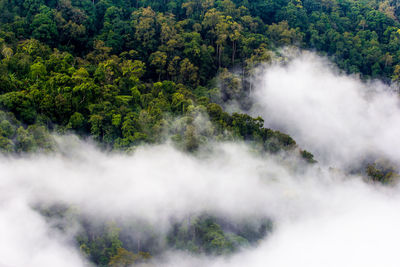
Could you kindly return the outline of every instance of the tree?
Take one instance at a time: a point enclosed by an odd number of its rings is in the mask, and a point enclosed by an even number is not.
[[[120,65],[121,70],[122,74],[122,77],[120,77],[119,82],[120,86],[125,89],[124,92],[128,92],[130,91],[132,87],[139,85],[140,81],[140,78],[145,74],[146,68],[145,64],[141,61],[137,60],[131,61],[133,60],[124,60]]]
[[[135,262],[139,257],[139,256],[123,248],[118,248],[117,250],[117,254],[112,257],[111,257],[110,261],[108,265],[111,267],[128,267],[134,264]]]
[[[81,113],[77,112],[75,112],[70,118],[69,120],[68,127],[77,130],[82,129],[85,123],[85,119],[83,115]]]
[[[157,42],[155,37],[157,28],[156,19],[156,13],[149,7],[147,8],[142,8],[132,13],[132,24],[135,30],[135,38],[146,51],[143,52],[154,51]]]
[[[2,54],[4,58],[9,59],[13,54],[13,50],[10,48],[6,46],[3,46],[2,51],[1,49],[1,54]]]
[[[194,88],[197,87],[198,83],[198,76],[197,71],[198,73],[198,67],[195,66],[186,58],[182,60],[180,64],[180,82],[187,84],[188,84]]]
[[[216,45],[216,54],[218,65],[219,67],[221,64],[221,56],[224,44],[227,38],[227,34],[228,26],[225,22],[225,18],[222,14],[214,8],[207,11],[202,22],[203,27],[207,29],[211,39],[212,43]]]
[[[154,67],[158,75],[158,81],[160,81],[162,76],[162,75],[166,73],[166,69],[165,68],[167,60],[167,54],[164,52],[157,51],[153,53],[150,56],[149,61],[150,59],[150,64]]]
[[[89,122],[91,126],[91,133],[97,140],[101,140],[103,136],[103,126],[102,121],[103,123],[103,117],[99,115],[95,114],[90,116]]]
[[[169,75],[172,79],[174,81],[176,81],[179,74],[179,63],[181,60],[182,59],[178,56],[176,56],[169,62],[167,70]]]
[[[223,0],[221,3],[223,12],[224,14],[233,18],[237,18],[239,15],[239,11],[240,10],[236,9],[236,5],[230,0]]]
[[[58,33],[57,27],[54,21],[54,18],[50,9],[45,6],[41,6],[39,10],[40,13],[34,16],[31,26],[32,32],[32,37],[33,37],[46,43],[51,44],[57,39]]]
[[[30,74],[32,79],[34,79],[38,80],[40,78],[44,78],[46,75],[47,74],[46,67],[43,63],[39,61],[40,62],[34,63],[36,64],[31,65],[30,70]]]
[[[279,46],[286,45],[291,45],[302,42],[302,35],[295,29],[290,28],[288,22],[286,21],[282,21],[277,24],[273,24],[268,27],[268,34],[271,39]]]
[[[25,130],[22,126],[17,129],[16,148],[16,150],[19,152],[30,152],[35,150],[36,149],[34,140],[32,136],[30,135],[29,134],[27,130]]]
[[[234,65],[235,60],[235,56],[237,48],[237,42],[240,40],[241,36],[242,26],[238,23],[234,21],[230,20],[228,21],[229,27],[229,38],[232,44],[232,65]]]

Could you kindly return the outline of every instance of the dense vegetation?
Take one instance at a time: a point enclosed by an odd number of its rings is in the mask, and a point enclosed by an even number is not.
[[[220,24],[207,26],[215,18],[209,18],[210,22],[203,21],[199,27],[210,28],[203,34],[192,29],[195,25],[193,18],[178,20],[170,13],[158,13],[149,8],[133,8],[126,17],[121,10],[127,4],[114,5],[110,3],[104,14],[100,15],[100,7],[106,2],[90,3],[81,7],[69,2],[46,3],[42,2],[23,3],[3,2],[3,13],[11,15],[1,16],[5,20],[13,15],[9,22],[3,21],[1,35],[2,57],[0,71],[0,104],[3,109],[12,113],[24,125],[38,124],[62,132],[70,130],[85,136],[89,135],[103,144],[119,149],[126,149],[144,142],[149,143],[162,142],[169,136],[189,152],[208,140],[227,140],[240,139],[261,142],[267,151],[276,151],[284,147],[292,147],[296,144],[291,138],[283,134],[263,128],[262,118],[254,119],[244,114],[226,114],[219,105],[224,101],[242,96],[243,79],[222,68],[243,60],[251,62],[267,58],[266,44],[268,40],[266,36],[257,34],[260,39],[254,47],[247,48],[248,56],[242,54],[239,39],[234,41],[230,64],[226,63],[225,40],[224,46],[217,40],[221,34],[214,31],[214,37],[210,35]],[[57,16],[83,31],[81,37],[74,39],[75,34],[57,24]],[[7,151],[19,151],[13,145],[15,140],[4,134]],[[210,9],[218,18],[223,19],[224,27],[228,25],[227,16],[215,9]],[[221,90],[217,89],[217,80],[212,78],[221,65]],[[236,23],[238,38],[241,38],[242,25]],[[25,21],[19,29],[15,28],[17,21]],[[32,31],[20,31],[29,28],[28,24],[33,26]],[[114,33],[119,26],[124,32]],[[79,25],[71,19],[83,20]],[[40,28],[35,21],[40,18]],[[252,55],[254,48],[257,55]],[[212,123],[201,123],[208,120]]]
[[[273,227],[272,221],[268,219],[260,219],[238,223],[233,223],[221,217],[204,214],[193,216],[189,216],[183,220],[171,222],[172,228],[165,234],[156,227],[136,219],[112,221],[95,220],[82,214],[76,209],[63,205],[55,205],[48,207],[40,206],[36,209],[60,230],[67,231],[77,223],[82,227],[76,235],[76,241],[83,255],[98,266],[130,266],[130,264],[139,263],[151,259],[153,254],[158,254],[168,249],[182,250],[192,253],[202,253],[214,256],[230,254],[235,252],[244,247],[254,246],[260,240],[269,234]]]
[[[143,143],[162,143],[169,138],[184,150],[195,151],[204,143],[221,140],[245,140],[263,151],[274,152],[296,148],[296,143],[290,136],[263,127],[263,119],[237,113],[229,114],[222,107],[225,101],[236,100],[246,108],[249,104],[244,99],[251,85],[246,78],[258,64],[269,61],[278,47],[292,45],[315,50],[329,56],[346,72],[359,73],[364,77],[380,77],[388,82],[400,80],[400,4],[395,0],[263,0],[246,1],[232,0],[153,0],[0,0],[0,108],[0,148],[2,152],[14,153],[53,149],[55,145],[49,133],[53,131],[63,133],[70,131],[85,137],[91,137],[107,148],[127,150]],[[171,247],[197,252],[217,254],[232,252],[240,245],[253,243],[266,234],[266,226],[260,230],[229,229],[229,225],[211,217],[202,216],[187,225],[178,222],[166,240]],[[134,245],[122,234],[129,226],[119,228],[112,224],[103,224],[95,231],[89,226],[76,238],[82,252],[98,265],[124,266],[130,263],[145,260],[158,251],[149,238],[147,246]],[[366,172],[374,180],[392,180],[393,171],[370,165]],[[300,155],[309,162],[314,162],[313,155],[306,151],[300,151]]]

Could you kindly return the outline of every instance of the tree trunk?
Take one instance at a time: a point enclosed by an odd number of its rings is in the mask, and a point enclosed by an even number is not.
[[[221,57],[222,51],[222,47],[220,44],[218,52],[219,55],[218,58],[219,69],[221,66]]]
[[[232,67],[234,65],[235,55],[236,49],[236,45],[235,41],[233,41],[232,50]]]
[[[219,54],[219,46],[217,43],[216,48],[216,59],[218,62]]]

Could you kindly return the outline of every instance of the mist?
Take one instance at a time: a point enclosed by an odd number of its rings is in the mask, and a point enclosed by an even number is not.
[[[362,81],[356,77],[342,74],[327,60],[309,53],[305,53],[284,64],[278,63],[263,69],[257,85],[251,95],[254,103],[253,114],[262,115],[267,126],[290,134],[302,148],[314,153],[319,164],[307,164],[294,156],[283,159],[277,155],[262,155],[246,144],[223,142],[210,144],[206,150],[192,154],[184,153],[170,144],[137,147],[132,153],[103,152],[92,143],[81,140],[74,136],[56,136],[57,152],[16,156],[2,156],[0,162],[0,249],[1,253],[0,266],[92,266],[73,239],[83,226],[72,217],[75,212],[93,222],[118,222],[128,220],[147,226],[162,239],[173,227],[174,222],[205,214],[211,214],[235,224],[259,221],[266,218],[273,222],[273,230],[255,244],[243,247],[234,254],[219,256],[178,251],[165,245],[162,250],[142,266],[238,266],[315,267],[326,266],[355,267],[398,266],[398,241],[400,237],[400,185],[385,186],[378,183],[367,183],[362,177],[342,171],[361,162],[368,157],[385,157],[395,162],[400,162],[399,143],[398,139],[400,114],[397,95],[388,87],[377,81]],[[61,204],[71,209],[71,218],[51,219],[41,214],[41,207],[49,207]],[[146,234],[134,229],[133,235]]]
[[[60,150],[53,154],[2,158],[0,165],[1,188],[0,225],[2,258],[0,266],[90,266],[88,262],[82,255],[73,240],[73,236],[80,226],[75,224],[63,231],[57,230],[53,222],[46,219],[37,210],[37,204],[48,205],[63,203],[72,207],[93,220],[113,220],[117,218],[129,218],[141,220],[164,234],[171,226],[171,218],[180,218],[205,212],[218,215],[234,222],[270,217],[274,224],[274,231],[255,247],[244,248],[236,254],[224,257],[197,255],[167,249],[144,266],[322,266],[397,266],[397,241],[400,237],[399,188],[367,184],[358,176],[348,176],[314,165],[301,171],[273,156],[260,156],[243,144],[223,143],[215,144],[211,152],[189,155],[177,150],[168,144],[157,146],[143,146],[130,155],[100,152],[94,145],[69,137],[58,138]]]
[[[400,136],[400,114],[398,93],[388,86],[377,80],[361,81],[359,77],[343,74],[331,63],[326,59],[309,52],[302,52],[297,56],[292,58],[284,64],[277,62],[261,70],[251,95],[254,105],[252,115],[261,115],[265,120],[265,126],[281,130],[292,136],[301,147],[313,153],[320,162],[333,167],[349,168],[371,157],[375,158],[386,157],[400,164],[400,140],[396,137]]]

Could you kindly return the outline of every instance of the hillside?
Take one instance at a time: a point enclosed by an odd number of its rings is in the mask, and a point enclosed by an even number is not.
[[[53,257],[64,263],[65,255],[72,255],[76,266],[127,266],[134,264],[173,266],[182,259],[181,266],[243,266],[236,257],[254,258],[246,252],[268,247],[264,241],[277,231],[278,235],[296,220],[318,237],[311,229],[331,224],[322,219],[328,209],[327,218],[355,221],[353,212],[366,220],[369,215],[360,203],[366,203],[384,218],[398,202],[384,198],[386,190],[397,190],[399,163],[397,137],[400,114],[397,102],[400,78],[400,3],[395,0],[194,0],[160,1],[143,0],[0,0],[0,173],[4,176],[0,184],[14,192],[16,200],[8,193],[5,197],[12,208],[4,210],[5,226],[12,228],[12,218],[25,214],[38,227],[28,231],[37,233],[28,243],[43,239],[45,255],[52,255],[52,244],[62,247]],[[38,266],[47,260],[31,257],[29,244],[25,266]],[[309,223],[314,214],[310,207],[315,208],[318,227]],[[234,264],[224,260],[232,256]],[[349,187],[358,198],[353,199]],[[265,260],[256,261],[261,267]],[[31,229],[23,224],[20,229]],[[15,244],[24,244],[15,238]]]

